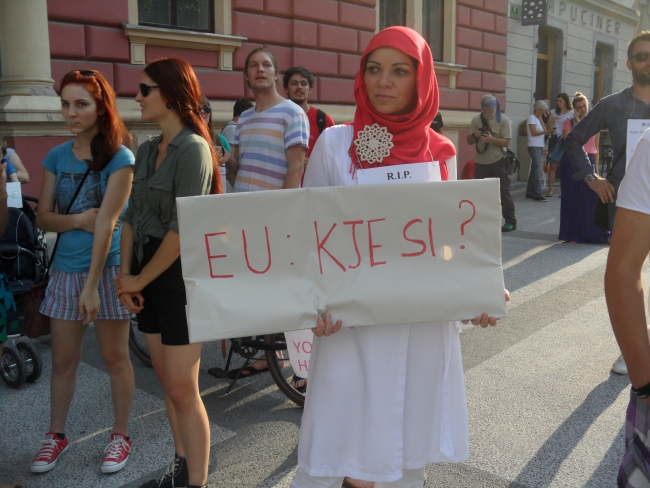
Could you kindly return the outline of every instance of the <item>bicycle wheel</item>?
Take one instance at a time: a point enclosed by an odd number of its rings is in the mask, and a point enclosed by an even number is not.
[[[274,344],[264,353],[266,358],[269,371],[279,389],[292,401],[302,408],[304,406],[305,398],[305,393],[300,392],[296,388],[292,386],[292,380],[294,376],[294,371],[290,363],[289,356],[286,345],[286,340],[284,334],[272,334],[265,336],[265,344]]]
[[[147,366],[152,367],[151,358],[145,341],[144,334],[138,330],[136,318],[132,318],[130,322],[129,342],[129,346],[131,350],[138,359]]]

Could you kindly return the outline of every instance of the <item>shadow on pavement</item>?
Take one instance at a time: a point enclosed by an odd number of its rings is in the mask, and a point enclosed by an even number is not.
[[[585,399],[546,441],[521,471],[511,486],[548,486],[556,475],[563,463],[583,437],[587,431],[603,412],[613,404],[624,389],[629,386],[628,377],[611,374],[609,378],[601,383],[589,393]],[[612,476],[611,467],[619,465],[621,450],[613,445],[607,452],[598,468],[592,476],[593,485],[602,486],[603,477],[608,478]],[[625,418],[621,417],[621,426]]]

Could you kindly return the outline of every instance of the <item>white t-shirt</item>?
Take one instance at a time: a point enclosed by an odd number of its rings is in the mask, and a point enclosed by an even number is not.
[[[558,114],[554,108],[550,113],[552,117],[560,117],[554,121],[555,132],[554,135],[561,136],[563,132],[564,126],[564,121],[573,116],[574,112],[573,110],[569,110],[569,111],[563,114]]]
[[[645,131],[635,148],[633,154],[627,167],[625,176],[622,181],[618,193],[616,206],[650,215],[650,129]]]
[[[532,136],[530,129],[530,125],[534,125],[537,132],[541,132],[545,130],[545,129],[540,121],[535,115],[531,115],[528,119],[526,124],[527,132],[528,139],[527,146],[532,147],[544,147],[544,135]]]

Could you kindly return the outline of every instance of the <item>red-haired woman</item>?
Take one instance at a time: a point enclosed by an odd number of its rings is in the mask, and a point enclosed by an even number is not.
[[[98,71],[76,70],[65,74],[61,83],[62,114],[75,138],[51,150],[42,163],[44,167],[37,220],[38,225],[42,230],[59,233],[59,237],[41,312],[51,318],[52,369],[51,390],[50,427],[41,449],[31,467],[31,472],[46,472],[54,467],[60,454],[68,449],[69,441],[65,434],[66,421],[76,384],[76,375],[87,325],[93,321],[101,354],[106,364],[110,380],[115,422],[101,469],[106,473],[118,471],[126,464],[131,446],[128,434],[128,422],[134,394],[134,375],[128,347],[130,313],[119,301],[112,286],[113,278],[119,274],[121,228],[116,224],[126,205],[133,176],[134,154],[121,144],[129,135],[117,112],[114,91]]]
[[[145,483],[143,487],[200,486],[206,485],[209,453],[209,427],[207,414],[199,393],[198,378],[201,350],[201,343],[190,344],[185,308],[186,298],[180,259],[179,231],[175,198],[221,192],[221,182],[217,156],[212,145],[212,136],[199,114],[201,92],[194,72],[187,62],[178,58],[164,58],[145,66],[140,78],[139,93],[136,98],[142,109],[142,120],[156,123],[163,132],[159,137],[140,146],[137,153],[133,188],[124,220],[121,249],[121,274],[115,280],[117,294],[128,309],[138,314],[138,327],[144,333],[155,371],[163,386],[166,406],[177,452],[162,478]]]
[[[467,414],[459,337],[460,322],[401,324],[348,328],[327,313],[318,319],[309,369],[309,385],[300,432],[297,472],[291,488],[339,488],[346,477],[374,482],[376,488],[421,487],[425,479],[424,465],[433,462],[457,462],[465,460],[469,455]],[[375,35],[363,54],[354,89],[357,106],[353,124],[337,126],[325,130],[315,145],[304,178],[304,187],[355,186],[359,169],[425,162],[439,161],[442,180],[456,180],[456,151],[450,140],[430,129],[429,125],[439,109],[438,89],[430,48],[421,35],[406,27],[389,27]],[[392,147],[384,146],[390,154],[378,162],[365,160],[374,144],[383,142],[373,135],[377,125],[390,134]],[[496,319],[484,313],[471,321],[484,327],[496,324]]]

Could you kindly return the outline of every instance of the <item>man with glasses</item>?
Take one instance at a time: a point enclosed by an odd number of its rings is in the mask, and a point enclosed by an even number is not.
[[[565,146],[575,172],[573,178],[577,181],[583,180],[588,187],[598,194],[602,202],[608,203],[609,229],[613,231],[616,212],[616,197],[619,186],[625,174],[626,168],[625,160],[628,119],[637,119],[650,118],[650,35],[650,31],[644,31],[632,39],[628,45],[626,67],[632,71],[633,85],[621,91],[603,98],[571,131],[566,138]],[[583,147],[591,137],[603,130],[608,130],[613,151],[613,163],[609,175],[605,178],[599,176],[591,164]],[[613,364],[612,371],[618,374],[627,374],[627,368],[622,355]]]
[[[476,145],[474,179],[499,178],[502,212],[505,222],[502,227],[502,232],[508,232],[516,229],[515,205],[509,189],[510,182],[506,169],[505,148],[509,146],[511,138],[511,121],[507,116],[501,113],[499,101],[493,95],[487,94],[481,98],[481,113],[473,118],[468,131],[467,144]]]

